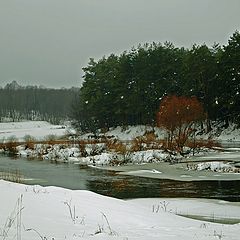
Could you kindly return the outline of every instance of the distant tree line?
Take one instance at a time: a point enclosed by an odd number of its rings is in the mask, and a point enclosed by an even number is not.
[[[17,84],[15,80],[11,83],[7,84],[4,88],[0,88],[0,121],[4,121],[37,120],[44,120],[48,121],[52,123],[58,123],[62,120],[68,119],[73,99],[76,97],[78,90],[73,88],[69,89],[55,89],[43,88],[34,86],[30,86],[24,87]]]
[[[87,66],[83,68],[84,72],[84,81],[79,93],[78,99],[73,106],[72,112],[72,116],[75,126],[84,131],[89,130],[94,130],[98,128],[106,128],[120,125],[151,124],[155,124],[157,114],[161,100],[168,95],[185,96],[190,97],[195,96],[202,104],[207,115],[208,130],[211,130],[211,120],[219,120],[228,125],[230,121],[240,124],[240,34],[237,30],[230,38],[226,46],[221,46],[215,43],[211,48],[206,45],[193,45],[191,49],[181,48],[176,47],[171,43],[167,42],[163,44],[159,43],[144,44],[125,52],[118,56],[114,54],[104,57],[97,61],[91,58]]]

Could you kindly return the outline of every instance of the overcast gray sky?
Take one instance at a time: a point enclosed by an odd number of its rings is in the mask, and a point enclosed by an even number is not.
[[[48,87],[61,87],[80,86],[82,73],[81,68],[86,66],[90,57],[98,58],[111,53],[119,53],[141,43],[171,41],[177,46],[191,47],[193,43],[201,44],[205,43],[210,46],[215,42],[225,45],[235,30],[240,30],[240,0],[110,0],[0,0],[0,86],[4,86],[8,82],[16,80],[23,85],[44,85]]]

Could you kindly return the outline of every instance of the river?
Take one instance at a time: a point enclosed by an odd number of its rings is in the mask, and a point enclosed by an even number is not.
[[[75,164],[60,164],[52,163],[46,160],[39,160],[35,159],[31,160],[23,158],[11,158],[4,155],[0,155],[0,172],[10,172],[19,171],[24,177],[23,183],[28,184],[38,184],[44,186],[57,186],[71,189],[88,190],[105,195],[124,199],[154,197],[167,197],[202,198],[209,198],[222,199],[232,201],[240,201],[240,180],[228,181],[177,181],[165,179],[156,179],[134,176],[120,175],[113,171],[83,166]]]

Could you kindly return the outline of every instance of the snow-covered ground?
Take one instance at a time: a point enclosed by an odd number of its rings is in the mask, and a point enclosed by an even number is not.
[[[227,129],[223,129],[222,131],[215,129],[212,131],[213,137],[217,140],[222,141],[233,142],[237,141],[238,143],[240,140],[240,130],[235,124],[231,124]],[[210,134],[211,136],[211,133]]]
[[[0,139],[6,139],[9,137],[14,136],[18,139],[23,139],[25,135],[30,135],[38,140],[43,138],[49,135],[63,136],[69,133],[75,133],[75,131],[68,126],[60,125],[53,125],[45,121],[27,121],[23,122],[14,122],[0,123]],[[131,140],[139,136],[143,136],[145,132],[154,130],[156,135],[160,138],[162,138],[165,136],[165,132],[158,128],[150,126],[141,125],[137,126],[127,126],[123,128],[119,127],[113,128],[108,131],[104,133],[105,136],[113,136],[121,140]],[[230,125],[230,127],[226,129],[220,131],[215,127],[211,133],[198,136],[200,138],[207,138],[212,137],[217,140],[222,141],[234,142],[235,141],[240,141],[240,129],[236,129],[236,125]],[[87,134],[82,134],[79,139],[88,139],[93,133],[89,133]],[[103,135],[103,133],[98,134]]]
[[[196,239],[201,240],[214,240],[218,239],[231,240],[239,240],[240,224],[229,225],[205,222],[205,221],[194,220],[176,215],[176,213],[182,214],[186,213],[190,215],[203,215],[214,214],[214,217],[220,217],[240,219],[240,209],[238,203],[232,204],[227,202],[219,201],[212,202],[210,201],[180,199],[182,200],[170,199],[143,199],[127,201],[106,197],[87,191],[76,191],[54,187],[29,186],[25,185],[6,182],[1,180],[0,183],[1,201],[0,208],[0,238],[6,240],[15,239],[34,240],[32,239],[59,240],[92,239],[105,240],[111,239],[120,240],[160,240],[192,240]]]
[[[58,125],[53,125],[45,121],[28,121],[24,122],[16,122],[0,123],[0,139],[1,141],[6,140],[11,137],[15,137],[18,141],[23,141],[25,136],[29,135],[34,138],[38,140],[42,140],[48,136],[53,135],[57,137],[59,136],[63,136],[67,133],[66,128],[66,126]]]
[[[24,122],[12,122],[0,123],[0,139],[7,139],[10,137],[15,136],[19,141],[24,140],[25,135],[29,135],[33,137],[38,140],[42,140],[45,137],[49,135],[63,136],[69,133],[75,133],[75,131],[68,126],[60,125],[54,125],[49,123],[45,121],[26,121]],[[138,125],[140,126],[129,126],[124,129],[121,127],[114,128],[105,133],[106,136],[114,136],[120,140],[131,140],[136,137],[141,136],[147,131],[151,131],[153,128],[149,126]],[[93,135],[92,133],[89,133],[80,135],[80,139],[89,139],[89,136]],[[155,129],[157,134],[160,136],[164,134],[164,132],[158,129]],[[101,135],[103,134],[98,133]]]
[[[120,140],[131,140],[135,138],[136,137],[144,135],[145,132],[154,130],[158,138],[163,138],[166,134],[164,131],[156,127],[149,126],[143,125],[140,125],[136,126],[126,126],[125,128],[119,127],[110,129],[110,130],[105,133],[103,133],[107,136],[115,136]],[[236,124],[232,124],[226,129],[219,130],[218,127],[214,126],[212,132],[205,134],[197,135],[197,138],[207,139],[210,138],[216,139],[218,141],[222,141],[231,142],[240,141],[240,129],[236,127]],[[89,135],[93,135],[90,133],[81,136],[82,139],[86,139]]]
[[[143,136],[145,132],[154,130],[156,135],[159,137],[164,137],[165,132],[162,130],[158,128],[154,128],[151,126],[143,125],[139,125],[137,126],[128,126],[124,127],[124,128],[119,126],[115,128],[112,128],[108,131],[103,134],[106,136],[113,136],[122,141],[132,140],[133,139],[139,136]],[[89,137],[89,136],[93,135],[92,133],[88,133],[80,136],[81,139],[88,139]],[[97,134],[101,135],[104,133],[99,133]]]

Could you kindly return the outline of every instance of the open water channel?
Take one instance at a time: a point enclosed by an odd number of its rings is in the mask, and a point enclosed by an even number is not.
[[[133,176],[120,175],[113,171],[105,170],[73,164],[53,163],[46,160],[39,160],[35,159],[31,160],[23,158],[11,158],[4,155],[0,155],[0,172],[13,172],[17,171],[21,173],[25,179],[23,183],[28,184],[38,184],[44,186],[57,186],[71,189],[88,190],[101,194],[118,198],[126,199],[135,198],[158,197],[172,197],[201,198],[212,198],[221,199],[240,202],[240,180],[228,181],[177,181],[165,179],[155,179]]]

